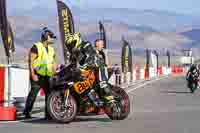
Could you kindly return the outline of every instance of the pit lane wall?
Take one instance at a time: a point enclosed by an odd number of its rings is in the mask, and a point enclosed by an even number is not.
[[[151,67],[149,69],[145,68],[137,67],[138,66],[133,67],[132,72],[123,73],[120,71],[120,67],[118,67],[118,72],[113,73],[113,74],[109,80],[111,84],[120,86],[124,86],[132,85],[138,81],[145,80],[147,80],[152,79],[157,77],[170,75],[172,76],[185,75],[189,68],[188,67],[184,67],[178,66],[173,65],[172,67],[161,66],[157,68]]]

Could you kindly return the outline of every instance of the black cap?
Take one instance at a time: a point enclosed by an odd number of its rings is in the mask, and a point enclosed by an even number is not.
[[[50,30],[46,27],[43,28],[44,33],[47,33],[51,38],[56,39],[57,38],[55,34]]]

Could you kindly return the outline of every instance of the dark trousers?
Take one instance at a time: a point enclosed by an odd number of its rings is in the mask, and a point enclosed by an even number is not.
[[[45,94],[45,117],[49,117],[49,115],[47,109],[47,100],[48,96],[50,93],[49,77],[47,76],[39,76],[39,80],[37,81],[35,81],[31,80],[31,89],[28,95],[28,98],[27,98],[25,107],[24,112],[29,113],[31,112],[36,98],[41,87],[42,89],[43,87]]]

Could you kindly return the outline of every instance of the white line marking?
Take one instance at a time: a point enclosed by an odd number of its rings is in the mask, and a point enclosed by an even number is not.
[[[134,88],[130,89],[127,90],[127,93],[129,93],[133,91],[146,85],[150,83],[152,83],[156,81],[158,81],[165,78],[164,76],[163,78],[159,78],[151,81],[148,81]]]

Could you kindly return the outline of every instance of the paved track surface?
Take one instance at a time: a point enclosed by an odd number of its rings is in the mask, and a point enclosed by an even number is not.
[[[86,117],[88,116],[81,117],[77,117],[75,121],[68,124],[58,124],[54,122],[50,122],[43,120],[43,113],[34,115],[37,118],[29,121],[7,122],[0,122],[0,133],[60,133],[64,132],[69,133],[119,133],[200,133],[200,91],[198,90],[192,95],[186,87],[185,81],[183,77],[169,77],[161,80],[154,81],[144,85],[139,85],[139,87],[135,87],[129,88],[129,94],[131,101],[131,113],[127,119],[122,121],[111,121],[106,115],[95,117]]]

